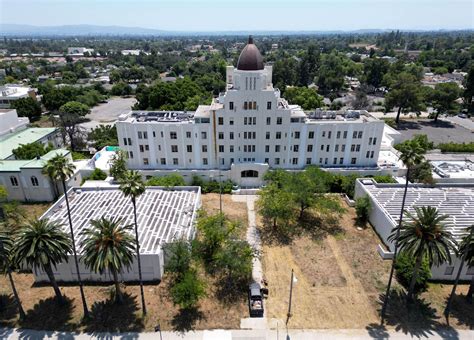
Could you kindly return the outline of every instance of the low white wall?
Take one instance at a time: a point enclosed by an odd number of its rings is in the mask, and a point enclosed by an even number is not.
[[[143,281],[153,281],[160,280],[163,274],[164,263],[162,254],[162,250],[157,254],[142,254],[141,257],[142,275]],[[53,269],[56,280],[60,282],[73,282],[77,281],[77,273],[73,256],[71,254],[68,258],[68,262],[63,262]],[[105,282],[113,281],[113,276],[109,273],[100,274],[92,272],[80,261],[79,266],[82,281]],[[129,270],[125,269],[119,274],[119,281],[138,281],[139,279],[137,262],[135,259]],[[50,282],[45,272],[40,269],[34,269],[35,282]]]

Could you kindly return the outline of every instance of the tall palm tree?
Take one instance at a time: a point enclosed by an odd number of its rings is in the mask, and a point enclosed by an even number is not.
[[[388,237],[390,241],[394,240],[397,234],[399,234],[398,242],[401,250],[415,258],[415,264],[407,295],[407,302],[413,301],[414,290],[418,272],[421,266],[423,259],[427,258],[430,266],[434,265],[438,266],[446,262],[451,263],[451,251],[456,251],[456,243],[451,233],[445,228],[444,221],[449,215],[440,215],[436,207],[425,206],[415,208],[416,216],[409,212],[405,212],[405,216],[410,220],[405,222]]]
[[[449,325],[449,315],[453,298],[455,294],[461,273],[465,263],[470,267],[474,267],[474,224],[469,227],[465,230],[468,232],[461,242],[458,249],[458,254],[461,258],[461,261],[451,293],[445,308],[444,313],[447,322]],[[472,297],[474,293],[474,276],[473,274],[471,281],[467,297],[468,302],[472,303]]]
[[[115,283],[116,291],[115,297],[117,303],[122,303],[123,299],[118,278],[118,273],[120,273],[123,267],[130,268],[133,258],[134,240],[130,232],[133,227],[130,225],[122,226],[122,219],[108,219],[103,217],[97,220],[91,220],[90,223],[92,227],[84,230],[82,233],[85,237],[81,244],[83,255],[81,259],[88,268],[97,273],[103,274],[107,269],[112,275]]]
[[[33,220],[21,228],[17,239],[14,245],[14,252],[15,260],[19,263],[23,262],[37,269],[42,269],[46,273],[59,301],[63,302],[64,300],[53,273],[53,269],[60,263],[68,260],[67,254],[72,251],[72,245],[68,235],[62,231],[62,225],[57,222],[50,221],[46,218],[41,220]]]
[[[72,247],[79,286],[80,290],[81,298],[83,306],[84,317],[87,318],[89,314],[81,277],[80,275],[79,264],[75,242],[75,238],[73,230],[73,226],[72,222],[69,202],[66,185],[66,180],[70,178],[74,174],[75,166],[69,159],[62,155],[58,155],[47,161],[45,167],[50,173],[52,178],[57,181],[61,181],[65,199],[66,203],[68,219],[70,231],[70,235],[72,242]]]
[[[55,199],[59,197],[59,192],[57,184],[56,173],[56,168],[54,163],[50,161],[48,161],[44,166],[42,170],[42,174],[47,176],[50,180],[53,188],[54,196]]]
[[[129,170],[121,177],[119,181],[120,185],[120,189],[126,197],[130,197],[133,206],[134,214],[135,239],[139,276],[140,289],[141,295],[143,316],[147,314],[146,308],[143,285],[141,265],[140,254],[140,246],[138,234],[137,214],[136,207],[136,199],[145,192],[145,185],[140,174],[136,171]]]
[[[399,150],[400,154],[399,159],[404,163],[407,168],[404,191],[397,229],[395,227],[396,233],[394,240],[394,252],[386,292],[381,311],[381,324],[383,326],[388,304],[391,287],[393,279],[394,271],[399,248],[399,237],[401,228],[403,221],[403,214],[405,209],[405,205],[409,181],[409,177],[410,171],[412,171],[414,167],[422,163],[424,159],[424,153],[427,151],[422,147],[415,140],[411,140],[404,143]]]
[[[6,273],[9,278],[10,283],[13,293],[20,315],[20,319],[25,319],[25,313],[20,300],[19,295],[16,289],[12,274],[12,268],[14,263],[13,252],[13,239],[11,235],[6,233],[5,231],[0,231],[0,272]]]

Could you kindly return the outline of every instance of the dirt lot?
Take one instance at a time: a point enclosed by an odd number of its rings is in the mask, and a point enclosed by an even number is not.
[[[91,321],[81,323],[82,308],[78,286],[61,285],[61,290],[68,299],[68,303],[63,306],[58,306],[53,298],[54,292],[49,285],[34,285],[32,274],[18,273],[13,276],[28,318],[20,324],[17,320],[18,316],[13,303],[9,282],[5,276],[0,276],[0,306],[4,305],[7,308],[0,308],[0,326],[21,326],[26,328],[69,331],[78,330],[95,332],[102,331],[135,331],[146,330],[151,331],[159,322],[163,330],[175,330],[182,331],[191,329],[234,328],[240,328],[240,318],[248,315],[246,295],[236,300],[231,304],[221,301],[216,298],[219,287],[213,278],[205,277],[207,297],[202,299],[197,310],[181,312],[178,307],[174,306],[169,295],[169,282],[165,275],[163,282],[145,285],[145,295],[148,313],[145,319],[141,319],[141,310],[139,290],[139,285],[127,284],[123,288],[127,296],[123,305],[119,307],[110,301],[111,286],[105,285],[85,285],[85,293],[92,316]],[[247,213],[245,203],[232,202],[230,195],[223,195],[223,210],[231,219],[243,219],[243,229],[247,224]],[[219,195],[214,194],[202,195],[203,208],[210,212],[217,212],[219,205]],[[35,214],[45,210],[48,206],[34,205],[34,209],[29,209],[29,213]]]
[[[384,293],[391,262],[382,260],[376,250],[379,241],[377,236],[370,227],[360,230],[356,228],[354,221],[355,214],[353,209],[346,206],[347,212],[341,216],[339,226],[342,230],[333,233],[329,231],[315,239],[307,235],[298,236],[287,244],[263,244],[263,259],[264,273],[269,284],[269,296],[266,309],[269,317],[285,321],[288,310],[290,275],[293,268],[297,281],[293,289],[292,314],[288,324],[289,328],[365,328],[373,332],[380,331],[379,326],[380,294]],[[420,335],[443,330],[446,325],[442,313],[446,299],[450,292],[451,285],[431,284],[429,290],[421,295],[419,302],[408,311],[402,296],[398,293],[394,293],[388,312],[387,324],[412,335]],[[459,289],[451,320],[451,327],[474,329],[474,306],[468,305],[460,295],[467,293],[468,285],[461,285]],[[395,282],[396,292],[402,288]]]

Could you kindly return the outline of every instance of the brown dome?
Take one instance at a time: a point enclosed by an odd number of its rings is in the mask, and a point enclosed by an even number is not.
[[[253,42],[252,36],[249,36],[248,44],[244,48],[241,53],[238,60],[237,67],[238,70],[251,71],[260,70],[264,69],[263,59],[257,47]]]

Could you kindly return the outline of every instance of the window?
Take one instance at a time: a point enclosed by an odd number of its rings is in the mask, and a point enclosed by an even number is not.
[[[264,163],[268,164],[269,162],[269,158],[265,158],[264,161]]]
[[[274,165],[279,165],[280,163],[280,158],[275,158],[274,163],[276,164]]]
[[[234,120],[232,119],[230,119],[229,122],[230,125],[234,125]]]
[[[131,138],[127,138],[128,140],[128,145],[131,146],[132,146],[132,143]]]
[[[175,132],[170,132],[170,139],[177,139],[177,133]]]
[[[357,144],[356,147],[356,152],[359,152],[360,150],[360,144]]]
[[[146,131],[143,132],[143,137],[144,139],[148,139],[148,136]]]
[[[202,145],[202,152],[207,152],[207,145]]]
[[[133,153],[133,151],[129,151],[129,158],[132,159],[134,158]]]
[[[218,125],[224,125],[224,121],[223,117],[218,117]]]
[[[325,137],[326,133],[326,131],[323,131],[322,133],[322,137]]]
[[[319,164],[322,164],[323,160],[322,158],[319,158]]]
[[[341,151],[344,152],[345,152],[345,146],[347,145],[343,144],[341,147]]]
[[[127,145],[127,138],[123,138],[123,141],[124,145]]]
[[[178,152],[178,146],[176,145],[171,145],[171,152],[176,153]]]
[[[332,134],[332,131],[328,131],[328,139],[330,139]]]
[[[281,139],[281,132],[276,132],[276,139]]]
[[[356,164],[357,159],[354,157],[355,158],[351,158],[351,164]]]
[[[232,141],[234,138],[234,132],[230,132],[229,137]]]
[[[223,140],[224,138],[224,133],[223,132],[219,132],[218,135],[218,139]]]
[[[144,165],[148,165],[149,163],[149,159],[147,158],[143,158],[143,161]]]
[[[335,152],[338,152],[339,150],[339,146],[337,143],[335,146]]]
[[[235,146],[231,145],[229,147],[231,153],[235,152],[234,151],[234,147]]]
[[[352,144],[351,147],[351,152],[354,152],[355,150],[355,144]]]
[[[219,152],[222,153],[224,152],[224,145],[219,145]]]
[[[164,132],[162,131],[161,130],[160,134],[163,139],[164,136]]]
[[[201,131],[201,138],[203,139],[207,139],[207,133],[203,131],[202,133]]]
[[[321,145],[321,151],[324,151],[324,145]]]
[[[192,132],[188,131],[186,133],[186,138],[191,138],[191,133]]]
[[[229,102],[229,110],[234,110],[234,102]]]
[[[253,121],[253,125],[256,125],[256,117],[253,117],[252,120]]]
[[[265,152],[268,153],[270,149],[270,146],[269,145],[265,145]]]
[[[370,156],[370,151],[367,151],[366,154],[366,158],[369,158]]]
[[[161,165],[166,165],[166,159],[165,158],[161,158],[160,161]]]
[[[445,271],[444,275],[452,275],[454,271],[454,266],[447,266],[445,270]]]
[[[269,140],[270,138],[270,132],[266,132],[266,139]]]
[[[337,164],[337,160],[336,156],[333,160],[333,164],[336,165]]]
[[[234,158],[230,158],[230,164],[233,164],[234,162]]]
[[[361,139],[363,134],[363,131],[359,131],[358,134],[358,139]]]
[[[341,157],[339,160],[339,164],[341,164],[342,166],[343,162],[343,158]]]
[[[282,117],[277,117],[277,125],[282,125]]]
[[[337,139],[340,139],[341,133],[340,131],[337,131],[336,136]]]
[[[280,152],[281,146],[279,145],[275,145],[275,152]]]
[[[374,158],[374,151],[371,151],[371,154],[370,158]]]
[[[155,131],[153,131],[153,137],[156,137]]]
[[[192,152],[192,145],[187,145],[187,152]]]
[[[377,141],[377,139],[375,136],[373,139],[373,145],[376,145]]]
[[[161,151],[161,145],[158,145],[158,150]]]
[[[39,186],[39,184],[38,180],[36,176],[32,176],[31,179],[32,186],[36,186],[35,187]]]
[[[294,138],[297,139],[301,138],[300,137],[300,132],[298,131],[297,130],[294,134]]]
[[[257,178],[258,176],[258,171],[252,170],[243,170],[245,171],[241,171],[241,177],[244,178]]]
[[[326,166],[328,163],[328,158],[325,158],[324,163]]]
[[[312,152],[313,150],[313,145],[311,144],[307,146],[307,152]]]
[[[310,131],[308,134],[308,138],[311,139],[315,138],[314,137],[314,131]]]
[[[143,146],[145,146],[145,151],[149,151],[149,145],[147,144]]]
[[[138,131],[137,135],[138,133],[138,139],[142,139],[143,138],[142,133],[141,131]]]
[[[292,164],[295,165],[299,164],[298,163],[298,158],[293,158],[292,160]]]
[[[343,134],[343,139],[346,139],[347,137],[347,131],[344,131]]]
[[[178,158],[173,158],[173,165],[178,165]]]
[[[306,160],[306,164],[309,165],[311,164],[311,158],[307,158]]]
[[[353,134],[352,138],[355,139],[357,138],[357,131],[354,131]]]
[[[203,161],[203,165],[208,165],[208,159],[207,158],[203,158],[202,161]]]
[[[245,130],[244,135],[244,139],[247,139],[247,133]]]
[[[267,117],[266,120],[266,125],[270,125],[271,123],[271,117]]]
[[[247,102],[244,102],[244,110],[247,110],[248,107],[247,104],[248,106]]]
[[[139,145],[139,148],[140,152],[144,152],[144,146],[143,145]]]
[[[300,151],[299,150],[299,145],[294,145],[293,147],[293,151],[296,152]]]
[[[268,101],[267,104],[267,110],[271,110],[272,103],[270,102],[272,101]]]
[[[330,144],[326,145],[326,152],[329,152],[330,145],[328,145]]]
[[[368,144],[371,145],[372,145],[372,142],[373,138],[371,137],[370,136]]]

